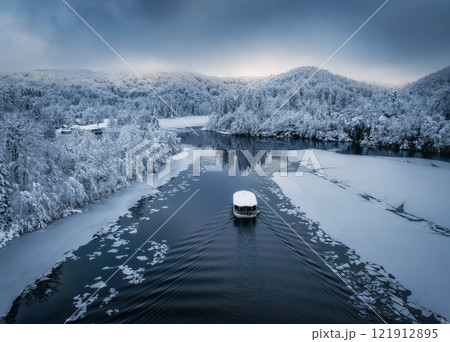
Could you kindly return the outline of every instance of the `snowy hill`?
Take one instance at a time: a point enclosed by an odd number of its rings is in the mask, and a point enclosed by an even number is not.
[[[414,94],[422,96],[429,95],[433,95],[437,91],[449,91],[448,87],[450,84],[450,67],[448,67],[434,73],[428,75],[404,87],[404,91]]]
[[[383,88],[356,81],[321,70],[302,87],[303,83],[318,69],[311,67],[301,67],[279,75],[257,78],[219,78],[190,73],[153,73],[144,75],[145,80],[180,116],[197,115],[212,115],[208,129],[238,134],[281,135],[331,141],[359,141],[381,147],[416,150],[446,152],[450,151],[450,67],[427,76],[400,89]],[[109,119],[121,125],[132,122],[147,122],[152,117],[172,117],[176,115],[145,83],[134,75],[123,73],[109,73],[86,71],[52,71],[45,70],[28,72],[0,72],[0,108],[7,111],[14,107],[21,109],[33,108],[37,112],[44,112],[52,128],[76,123],[89,124]]]
[[[141,80],[134,75],[123,73],[107,73],[87,71],[72,71],[42,70],[25,72],[0,72],[0,107],[2,111],[33,108],[41,112],[46,112],[54,126],[59,126],[63,124],[74,125],[76,118],[80,124],[88,124],[98,122],[104,119],[136,120],[136,116],[146,116],[169,117],[177,115]],[[193,115],[208,115],[219,94],[223,93],[226,86],[224,82],[217,78],[187,73],[154,73],[143,75],[145,80],[180,116]],[[132,112],[134,117],[129,117]]]
[[[441,114],[446,120],[450,120],[450,66],[444,69],[426,76],[413,83],[406,86],[402,91],[403,94],[411,98],[415,98],[422,102],[422,106],[430,110],[427,114]]]
[[[450,126],[449,122],[450,102],[450,67],[422,79],[401,89],[389,89],[370,85],[352,80],[321,70],[302,87],[303,83],[315,72],[315,68],[306,67],[296,69],[284,74],[249,81],[237,91],[223,95],[216,104],[209,125],[209,129],[240,134],[256,134],[270,136],[290,136],[331,141],[360,141],[378,146],[416,150],[450,152]]]
[[[139,92],[141,88],[132,84],[139,80],[85,71],[35,71],[29,72],[0,73],[0,247],[13,238],[27,232],[43,228],[56,219],[78,212],[87,205],[109,195],[125,186],[128,182],[126,175],[125,152],[145,139],[172,153],[178,150],[178,142],[174,133],[159,130],[156,118],[160,104],[149,96],[148,90]],[[67,125],[80,124],[79,128],[102,122],[111,122],[115,129],[109,127],[100,138],[85,129],[78,129],[63,139],[55,128]],[[166,91],[176,93],[180,89],[175,86]],[[208,82],[200,82],[203,88],[208,86]],[[166,84],[162,82],[160,88]]]

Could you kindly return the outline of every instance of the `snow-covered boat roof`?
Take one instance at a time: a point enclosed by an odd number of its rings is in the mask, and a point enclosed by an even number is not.
[[[249,191],[242,190],[242,191],[235,192],[233,196],[233,204],[241,207],[242,206],[256,206],[257,204],[257,200],[255,194]]]

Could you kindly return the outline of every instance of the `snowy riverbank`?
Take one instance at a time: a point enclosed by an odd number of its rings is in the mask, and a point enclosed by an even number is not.
[[[321,228],[333,238],[354,249],[361,257],[361,261],[369,261],[381,265],[408,289],[412,292],[411,300],[450,319],[450,295],[448,291],[450,280],[450,239],[449,234],[450,210],[450,163],[439,161],[409,158],[392,158],[346,155],[326,151],[314,150],[326,174],[324,177],[305,172],[302,177],[296,177],[292,174],[285,178],[276,173],[272,179],[281,187],[284,194],[311,219],[319,223]]]
[[[141,183],[133,181],[129,186],[98,202],[89,206],[83,213],[70,216],[57,221],[45,229],[26,234],[12,241],[6,246],[0,249],[0,308],[0,316],[6,314],[16,297],[20,295],[24,288],[40,276],[50,271],[55,264],[70,255],[70,251],[77,249],[91,240],[97,231],[109,224],[114,222],[123,215],[142,197],[154,194],[159,186],[166,183],[180,172],[187,169],[190,164],[189,153],[189,147],[185,147],[181,152],[173,156],[170,174],[155,182],[154,186],[149,187],[145,182]]]

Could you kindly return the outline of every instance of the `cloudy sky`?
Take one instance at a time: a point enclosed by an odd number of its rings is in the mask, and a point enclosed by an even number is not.
[[[216,76],[265,75],[283,72],[296,67],[308,65],[319,66],[386,0],[146,0],[66,0],[107,42],[135,68],[142,71],[157,70],[174,70],[193,71]],[[450,0],[390,0],[374,18],[325,66],[327,70],[362,81],[395,85],[411,81],[450,65]],[[0,70],[16,70],[50,68],[67,69],[125,69],[124,64],[81,21],[61,0],[0,0]]]

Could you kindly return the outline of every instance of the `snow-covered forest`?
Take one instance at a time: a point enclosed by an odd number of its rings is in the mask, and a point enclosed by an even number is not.
[[[0,73],[0,246],[18,235],[47,226],[51,221],[78,211],[90,203],[108,195],[127,184],[125,158],[125,152],[145,139],[167,146],[173,151],[178,149],[178,143],[174,133],[160,131],[155,115],[159,104],[148,99],[149,94],[122,94],[126,86],[115,88],[113,80],[91,73],[38,71],[40,72]],[[101,136],[82,130],[77,130],[72,134],[64,136],[55,129],[64,125],[97,123],[110,118],[110,125]],[[119,81],[126,85],[129,80],[124,78]]]
[[[42,71],[0,72],[0,246],[22,233],[42,228],[52,221],[76,211],[122,187],[127,183],[125,165],[125,151],[146,138],[177,151],[177,140],[174,133],[161,132],[156,118],[175,116],[174,112],[154,94],[142,80],[129,74],[108,73],[85,71]],[[212,77],[187,73],[157,73],[146,75],[145,79],[179,115],[210,115],[208,129],[239,134],[284,135],[322,140],[357,141],[386,147],[445,152],[450,152],[450,68],[439,71],[403,88],[388,89],[358,82],[323,71],[319,72],[277,112],[280,105],[317,69],[305,67],[284,74],[260,78],[240,79]],[[62,126],[82,125],[99,123],[109,119],[109,126],[100,137],[87,131],[77,130],[65,140],[56,129]]]
[[[441,152],[450,152],[450,66],[402,88],[394,89],[383,88],[359,82],[321,70],[294,95],[290,97],[316,70],[315,68],[299,68],[284,74],[251,80],[240,84],[230,92],[222,95],[213,110],[208,126],[211,130],[224,131],[237,134],[255,134],[269,136],[289,136],[330,141],[358,141],[380,147]],[[282,108],[283,102],[290,99]]]

